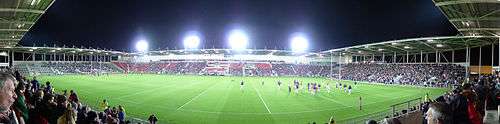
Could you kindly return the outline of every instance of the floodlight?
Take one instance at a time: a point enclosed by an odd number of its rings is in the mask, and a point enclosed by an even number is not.
[[[190,35],[186,37],[185,36],[184,41],[183,39],[185,49],[197,49],[200,43],[200,39],[199,36],[195,35]]]
[[[249,38],[247,36],[243,31],[239,30],[233,30],[232,32],[231,30],[229,37],[228,36],[229,45],[230,45],[232,49],[237,50],[242,50],[247,48]]]
[[[293,36],[291,40],[291,43],[292,51],[297,52],[303,52],[307,50],[308,46],[309,46],[308,41],[304,36]]]
[[[410,47],[408,46],[404,46],[404,49],[410,49]]]
[[[136,43],[136,50],[140,52],[146,52],[148,49],[148,43],[144,40],[140,40],[140,41]]]
[[[378,51],[382,51],[386,49],[383,49],[379,48]]]

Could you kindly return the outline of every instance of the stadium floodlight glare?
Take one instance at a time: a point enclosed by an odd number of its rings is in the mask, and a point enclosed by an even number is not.
[[[234,30],[232,31],[231,31],[228,38],[229,44],[230,45],[232,49],[237,50],[242,50],[247,48],[248,43],[249,39],[247,35],[241,30]]]
[[[404,49],[410,49],[412,47],[406,46],[404,46]]]
[[[186,49],[197,49],[200,43],[200,37],[196,35],[188,35],[190,36],[186,36],[183,41],[184,43],[185,50]]]
[[[291,43],[292,51],[297,52],[305,52],[308,48],[309,44],[307,38],[306,38],[303,36],[293,36],[291,40]]]
[[[136,50],[140,52],[146,52],[147,51],[149,46],[148,47],[148,43],[144,40],[141,40],[137,42],[136,45]]]

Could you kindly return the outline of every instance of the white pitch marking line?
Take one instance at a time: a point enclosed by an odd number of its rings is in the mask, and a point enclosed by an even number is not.
[[[261,96],[258,90],[254,87],[254,88],[257,92],[259,97],[265,106],[269,114],[272,114],[266,103]]]
[[[191,102],[196,99],[200,96],[203,95],[207,90],[208,92],[208,89],[212,88],[210,87],[206,89],[202,92],[196,96],[194,97],[189,101],[184,104],[178,108],[177,107],[176,111],[180,109]],[[214,84],[212,87],[215,86]]]

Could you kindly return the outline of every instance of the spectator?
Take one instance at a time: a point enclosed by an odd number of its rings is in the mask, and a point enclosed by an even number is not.
[[[72,90],[70,90],[70,95],[69,99],[71,102],[75,102],[78,103],[79,101],[79,99],[76,93],[77,92],[75,92]]]
[[[467,108],[466,110],[468,114],[468,117],[470,121],[470,123],[475,124],[482,124],[482,117],[479,112],[478,112],[476,108],[477,104],[476,104],[478,100],[476,95],[474,91],[472,89],[472,85],[470,84],[464,84],[462,93],[467,99]]]
[[[456,89],[452,91],[453,94],[449,96],[448,104],[450,105],[452,113],[453,113],[453,123],[460,124],[469,124],[470,122],[469,118],[468,120],[467,103],[467,98],[463,95],[461,93],[461,89],[459,88]]]
[[[451,117],[452,119],[451,112],[452,112],[448,106],[444,103],[438,102],[434,103],[432,103],[429,105],[429,109],[426,113],[426,115],[425,117],[427,121],[427,124],[452,124]]]
[[[101,122],[96,112],[94,111],[90,111],[90,112],[86,114],[88,115],[86,119],[86,124],[101,124]]]
[[[109,105],[106,99],[105,99],[99,104],[101,105],[99,105],[101,110],[106,110],[107,109]]]
[[[57,124],[76,124],[77,115],[75,110],[73,110],[72,106],[71,108],[71,104],[67,104],[66,108],[67,108],[63,115],[60,116],[57,121]]]
[[[15,106],[15,111],[17,114],[18,119],[20,123],[28,123],[29,115],[28,107],[26,106],[24,92],[25,94],[25,86],[22,82],[20,85],[19,83],[16,89],[16,95],[18,96],[14,104]]]
[[[125,112],[122,107],[119,107],[118,114],[118,119],[120,123],[120,124],[125,123],[125,116],[126,116]]]
[[[328,124],[335,124],[335,119],[334,121],[333,115],[329,120]]]
[[[44,92],[48,94],[52,94],[52,87],[49,81],[46,82],[46,87],[44,91]]]
[[[13,76],[7,73],[0,73],[0,123],[11,124],[15,124],[19,123],[17,119],[15,111],[13,111],[10,109],[13,104],[17,98],[17,96],[15,92],[15,86],[17,82]]]
[[[368,124],[377,124],[377,121],[373,120],[369,120],[365,123]]]
[[[158,118],[153,114],[149,116],[148,120],[150,124],[157,124],[158,120]]]
[[[84,106],[78,111],[77,116],[77,122],[78,124],[82,124],[85,123],[85,119],[86,119],[89,112],[90,112],[90,108],[86,106]]]
[[[32,82],[31,80],[32,88],[31,90],[35,92],[39,90],[40,85],[36,77],[33,77],[33,78]]]

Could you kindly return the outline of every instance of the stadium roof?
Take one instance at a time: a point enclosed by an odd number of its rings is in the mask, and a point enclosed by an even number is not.
[[[255,55],[265,55],[286,56],[306,56],[311,55],[316,53],[307,53],[309,52],[297,53],[292,51],[284,50],[277,50],[257,49],[236,50],[228,49],[199,49],[191,50],[181,49],[179,50],[162,50],[148,51],[147,54],[150,55],[180,55],[201,54],[215,54],[234,55],[238,54]],[[128,55],[140,55],[143,53],[131,53]]]
[[[494,36],[449,36],[445,37],[433,37],[417,38],[397,40],[388,41],[348,47],[329,50],[320,52],[324,56],[330,56],[333,52],[334,56],[341,54],[356,55],[380,55],[383,53],[387,53],[391,54],[395,52],[399,54],[414,53],[421,53],[419,52],[427,53],[431,53],[437,51],[448,51],[465,49],[468,47],[472,48],[486,45],[497,44],[500,37]]]
[[[0,0],[0,47],[4,47],[8,46],[11,47],[17,45],[20,40],[21,40],[25,33],[29,31],[30,29],[36,22],[46,11],[52,4],[56,0]]]
[[[446,15],[448,19],[462,35],[467,36],[479,36],[477,35],[486,36],[500,36],[500,0],[433,0],[436,6],[438,6],[442,12]]]
[[[2,47],[4,48],[0,48],[0,50],[12,50],[18,52],[30,53],[43,54],[55,54],[53,53],[62,54],[67,54],[86,55],[117,55],[115,56],[122,55],[128,55],[128,53],[118,51],[108,50],[97,49],[87,48],[75,48],[55,47]]]

